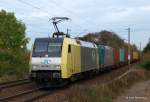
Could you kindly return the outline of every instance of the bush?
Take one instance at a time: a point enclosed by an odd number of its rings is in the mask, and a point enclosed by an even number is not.
[[[142,66],[143,68],[147,70],[150,70],[150,60],[146,61],[142,64]]]
[[[29,65],[29,60],[25,58],[24,54],[22,53],[19,54],[19,53],[15,55],[14,53],[13,55],[13,52],[9,50],[2,50],[4,51],[0,51],[0,77],[7,75],[15,75],[19,77],[22,77],[27,74],[29,70],[29,66],[28,63]]]

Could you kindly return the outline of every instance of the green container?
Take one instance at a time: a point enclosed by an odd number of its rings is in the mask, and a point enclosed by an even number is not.
[[[120,62],[124,62],[125,60],[125,51],[122,47],[120,50]]]
[[[104,59],[105,51],[105,47],[103,45],[99,45],[98,47],[99,57],[99,65],[102,66],[104,65]]]

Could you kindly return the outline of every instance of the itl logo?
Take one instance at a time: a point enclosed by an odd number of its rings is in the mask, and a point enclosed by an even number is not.
[[[42,64],[50,64],[50,60],[44,59],[42,62]]]

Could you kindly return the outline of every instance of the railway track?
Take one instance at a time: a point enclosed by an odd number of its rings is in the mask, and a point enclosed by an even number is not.
[[[50,94],[52,92],[48,91],[40,90],[44,88],[43,87],[39,87],[34,89],[33,89],[21,92],[14,95],[9,96],[0,98],[0,102],[32,102],[30,101],[35,100],[46,95]]]
[[[21,79],[23,80],[9,81],[11,82],[1,83],[0,86],[0,90],[11,87],[20,85],[30,83],[32,82],[28,79]]]
[[[3,83],[0,83],[0,85],[4,85],[17,82],[19,81],[23,81],[28,79],[26,78],[24,79],[23,79],[12,81],[7,82]]]
[[[42,90],[40,90],[44,88],[42,87],[35,86],[35,84],[28,79],[21,79],[23,80],[9,81],[11,82],[0,83],[0,102],[32,102],[34,100],[39,99],[39,98],[49,94],[51,93],[50,91]]]
[[[51,90],[43,90],[43,87],[40,87],[34,86],[32,87],[22,88],[22,90],[17,92],[17,91],[13,89],[15,93],[12,95],[13,94],[8,94],[4,95],[1,97],[0,98],[0,102],[32,102],[37,100],[41,100],[41,102],[42,102],[42,99],[43,101],[45,97],[47,97],[53,93],[57,91]],[[116,70],[115,70],[112,72],[104,74],[99,76],[99,74],[97,77],[90,80],[81,81],[81,84],[80,81],[76,83],[80,84],[78,85],[83,84],[88,85],[89,83],[93,83],[93,84],[97,82],[99,79],[102,84],[112,80],[113,79],[115,79],[112,77],[119,77],[121,75],[128,70],[126,69],[128,68],[121,68]],[[10,86],[10,83],[10,82],[8,83],[0,84],[0,86],[3,85],[5,86],[6,85]],[[27,81],[29,80],[26,80],[22,81],[24,80],[20,81],[19,82],[19,83],[24,83],[22,82]],[[12,82],[11,84],[16,84],[16,82],[18,83],[18,82],[19,81],[15,81],[15,82]],[[20,85],[19,87],[21,87],[21,84]],[[104,77],[108,77],[108,78],[106,78]],[[109,78],[109,77],[111,77],[113,78]],[[5,92],[5,90],[2,91]],[[49,100],[49,98],[46,99]],[[28,85],[23,85],[26,86]]]

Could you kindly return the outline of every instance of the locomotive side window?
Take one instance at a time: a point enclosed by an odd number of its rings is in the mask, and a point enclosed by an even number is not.
[[[71,53],[71,45],[68,45],[68,53]]]

